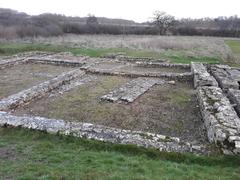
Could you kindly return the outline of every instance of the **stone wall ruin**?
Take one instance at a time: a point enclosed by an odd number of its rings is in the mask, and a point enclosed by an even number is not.
[[[152,147],[164,151],[203,153],[207,150],[202,146],[196,146],[187,142],[183,142],[178,138],[138,131],[132,131],[85,123],[75,123],[62,120],[53,119],[49,119],[42,117],[14,116],[10,112],[19,106],[46,95],[50,92],[55,90],[62,93],[83,83],[96,79],[98,75],[125,76],[134,78],[124,85],[112,90],[100,99],[114,102],[119,101],[131,103],[154,85],[163,85],[167,80],[184,81],[192,82],[196,90],[199,104],[202,116],[207,132],[208,140],[219,147],[224,154],[240,154],[240,121],[238,116],[240,113],[240,92],[239,88],[240,72],[238,69],[227,66],[219,65],[214,65],[206,66],[201,63],[192,63],[191,66],[187,65],[171,64],[164,62],[150,62],[145,59],[137,58],[124,58],[117,56],[116,59],[106,59],[83,57],[75,58],[71,57],[67,58],[58,58],[62,56],[49,53],[31,53],[25,56],[0,61],[0,69],[7,68],[20,63],[39,63],[56,65],[77,67],[77,69],[60,75],[55,78],[13,95],[0,100],[0,126],[11,126],[39,130],[57,134],[70,135],[114,143],[127,144],[134,144],[145,147]],[[131,63],[137,66],[146,67],[170,67],[185,69],[185,73],[165,72],[153,72],[149,73],[139,72],[124,72],[119,69],[106,69],[96,68],[95,65],[110,61],[122,63],[123,66]],[[186,71],[191,68],[191,72]]]

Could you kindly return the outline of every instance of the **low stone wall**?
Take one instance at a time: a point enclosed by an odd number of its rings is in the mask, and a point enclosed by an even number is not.
[[[226,96],[225,96],[220,88],[212,86],[204,86],[197,89],[198,90],[197,94],[200,108],[207,132],[209,141],[214,143],[219,146],[222,150],[224,154],[240,154],[240,120],[230,102]]]
[[[24,116],[22,117],[14,116],[8,113],[0,111],[0,126],[8,126],[19,127],[43,131],[50,133],[64,135],[69,135],[84,138],[97,140],[107,142],[122,144],[133,144],[144,147],[149,148],[155,148],[161,151],[174,152],[191,152],[200,154],[205,152],[205,147],[201,146],[194,146],[189,143],[180,141],[179,138],[172,137],[156,134],[148,133],[140,131],[133,131],[114,128],[98,125],[91,124],[87,123],[67,122],[63,120],[52,119],[48,119],[41,117],[30,117]]]
[[[122,76],[135,78],[140,77],[148,77],[159,78],[163,78],[171,80],[186,81],[192,81],[193,77],[193,76],[191,72],[181,73],[165,73],[151,72],[147,73],[137,72],[131,72],[113,71],[100,69],[94,68],[90,68],[85,70],[87,71],[85,72],[90,73],[104,75]]]
[[[87,57],[81,58],[83,59],[75,60],[59,59],[54,59],[44,58],[40,58],[30,57],[32,58],[28,58],[28,62],[34,63],[49,64],[58,65],[71,66],[76,67],[80,67],[86,64],[84,61],[88,58]]]
[[[0,70],[3,69],[13,66],[18,64],[22,64],[26,62],[27,60],[24,58],[14,58],[16,59],[1,60],[0,61]]]
[[[216,66],[211,66],[210,69],[213,76],[214,76],[218,83],[221,88],[226,92],[229,90],[227,89],[239,89],[239,87],[240,87],[238,82],[240,81],[240,71],[232,68],[226,65],[214,65]]]
[[[142,62],[138,61],[136,62],[137,66],[144,67],[151,67],[156,68],[161,67],[176,68],[190,70],[190,67],[192,67],[188,64],[176,64],[166,63],[150,62]]]
[[[0,110],[8,110],[16,108],[18,106],[33,100],[34,99],[39,98],[45,95],[50,91],[61,86],[66,83],[75,78],[86,74],[78,69],[74,70],[66,73],[64,73],[48,81],[46,81],[31,88],[26,90],[24,90],[16,94],[10,96],[1,100],[0,103]]]
[[[49,97],[51,97],[61,95],[64,93],[69,91],[75,88],[86,84],[96,80],[98,79],[98,76],[94,75],[85,74],[80,77],[78,77],[70,81],[55,89],[50,92]]]
[[[157,59],[149,57],[138,57],[124,56],[117,56],[116,59],[120,61],[134,62],[141,61],[147,61],[162,62],[166,62],[166,60],[162,59]]]
[[[131,103],[141,95],[143,94],[153,86],[153,85],[158,84],[164,84],[164,81],[156,78],[152,79],[153,78],[136,78],[138,79],[134,79],[128,82],[122,86],[118,88],[117,88],[105,95],[101,97],[102,100],[111,101],[109,102],[123,101],[129,103]]]
[[[194,78],[194,87],[196,88],[200,86],[218,86],[218,84],[214,77],[209,74],[205,66],[201,63],[192,62],[191,65],[191,70],[193,74]]]
[[[38,58],[46,56],[53,54],[54,53],[44,52],[33,51],[33,52],[22,53],[11,56],[6,56],[4,59],[0,60],[0,69],[2,69],[16,65],[24,63],[27,63],[29,57],[38,57]]]

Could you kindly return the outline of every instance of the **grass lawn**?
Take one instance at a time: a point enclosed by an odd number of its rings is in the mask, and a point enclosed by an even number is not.
[[[212,179],[240,179],[240,157],[223,156],[209,157],[198,156],[187,154],[165,153],[150,149],[139,148],[135,146],[123,145],[118,145],[68,137],[51,135],[41,132],[36,132],[28,130],[9,128],[0,128],[0,179]]]
[[[99,57],[104,55],[108,53],[114,53],[123,52],[126,56],[137,57],[151,57],[157,59],[164,59],[168,60],[173,63],[182,63],[187,64],[191,62],[192,61],[196,62],[200,62],[214,64],[219,63],[219,62],[218,58],[208,57],[190,57],[183,55],[180,53],[173,55],[171,53],[165,54],[159,53],[155,51],[145,50],[135,50],[124,48],[119,48],[97,49],[90,49],[80,48],[70,47],[62,45],[41,44],[39,43],[0,43],[0,55],[12,55],[18,53],[32,51],[41,51],[60,52],[67,51],[71,52],[75,55],[86,55],[92,57]]]
[[[68,137],[51,135],[41,132],[36,132],[27,130],[11,128],[0,128],[0,179],[81,179],[170,179],[240,179],[240,157],[222,156],[208,157],[198,156],[187,154],[165,153],[149,149],[139,148],[135,146],[125,145],[118,145]]]
[[[240,55],[240,40],[226,40],[225,43],[230,47],[234,54],[239,55]]]
[[[227,63],[231,66],[233,66],[240,67],[240,40],[226,40],[225,43],[229,46],[233,53],[234,54],[234,58],[235,62],[233,63]]]

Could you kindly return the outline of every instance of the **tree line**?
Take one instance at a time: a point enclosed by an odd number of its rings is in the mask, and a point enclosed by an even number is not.
[[[179,19],[160,11],[156,11],[153,15],[152,21],[141,23],[136,23],[132,21],[117,19],[98,18],[93,15],[84,18],[76,17],[70,17],[62,15],[48,13],[35,16],[31,16],[25,13],[18,12],[10,9],[0,9],[0,38],[4,38],[9,39],[13,38],[36,37],[41,36],[45,37],[52,36],[59,36],[67,33],[78,34],[111,34],[116,35],[125,34],[148,35],[187,35],[191,36],[195,35],[202,36],[211,36],[234,37],[240,37],[240,18],[237,16],[212,18],[192,19],[191,18],[185,19]]]

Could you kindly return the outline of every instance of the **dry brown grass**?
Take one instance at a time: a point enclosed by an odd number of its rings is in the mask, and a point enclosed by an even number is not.
[[[125,48],[141,50],[150,50],[165,53],[182,53],[186,55],[191,56],[218,57],[222,59],[232,59],[232,53],[228,46],[224,42],[224,38],[207,37],[187,36],[161,36],[129,35],[125,36],[121,35],[65,35],[67,36],[44,38],[37,38],[33,40],[36,42],[53,44],[70,45],[75,47],[92,48]]]
[[[216,58],[220,60],[225,63],[230,61],[231,62],[235,59],[232,52],[228,45],[224,44],[226,39],[234,39],[232,38],[209,37],[191,36],[165,36],[143,35],[76,35],[70,34],[66,35],[57,37],[50,37],[46,38],[40,37],[32,39],[19,39],[11,40],[11,42],[19,42],[17,43],[27,42],[42,43],[47,44],[62,45],[79,48],[86,49],[120,49],[127,48],[131,50],[144,50],[158,52],[164,56],[189,57],[203,57]]]

